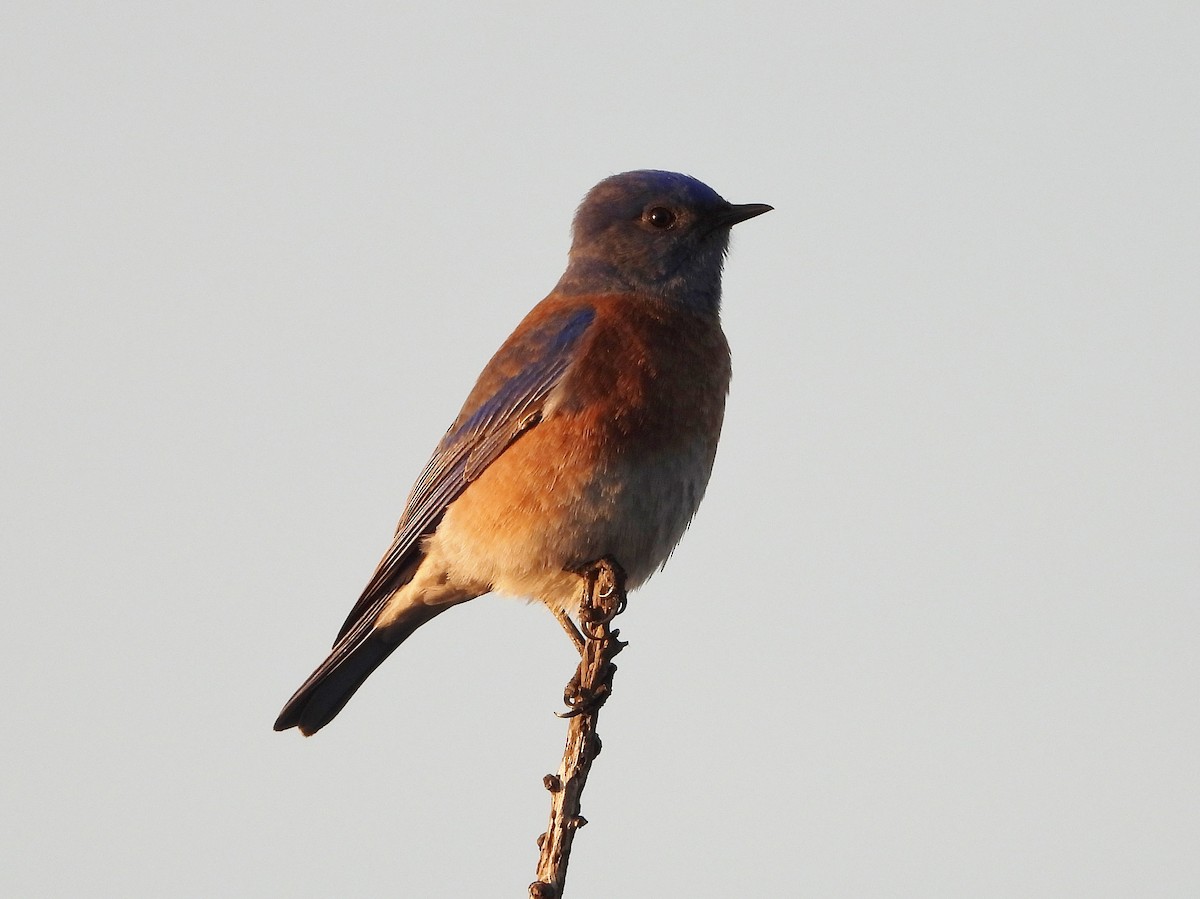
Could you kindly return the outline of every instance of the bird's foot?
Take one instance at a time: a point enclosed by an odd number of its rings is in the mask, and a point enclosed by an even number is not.
[[[608,624],[618,615],[624,612],[627,604],[625,586],[625,572],[612,556],[605,556],[576,570],[584,581],[579,614],[580,625],[585,635],[591,639],[602,639],[608,635]]]
[[[611,693],[612,677],[616,669],[615,665],[607,664],[599,681],[594,687],[586,687],[582,684],[578,671],[564,689],[563,702],[568,707],[568,711],[555,713],[558,717],[566,719],[593,713],[603,706]]]

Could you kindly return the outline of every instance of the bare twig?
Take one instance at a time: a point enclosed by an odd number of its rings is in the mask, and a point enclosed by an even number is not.
[[[626,644],[618,639],[619,631],[609,629],[612,619],[624,609],[626,600],[623,571],[614,559],[607,557],[581,568],[585,583],[579,616],[582,634],[577,631],[581,662],[563,694],[569,710],[559,715],[569,719],[566,746],[558,774],[547,774],[543,782],[552,795],[548,830],[539,837],[540,855],[536,880],[529,888],[530,899],[559,899],[563,894],[570,852],[575,832],[588,822],[580,815],[582,794],[593,760],[600,753],[601,745],[596,729],[598,714],[611,692],[615,666],[612,661]],[[575,626],[561,614],[559,620],[570,635]]]

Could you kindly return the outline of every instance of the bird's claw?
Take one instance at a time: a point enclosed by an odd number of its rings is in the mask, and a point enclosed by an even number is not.
[[[569,682],[564,693],[563,701],[568,707],[568,711],[555,713],[559,718],[568,719],[593,712],[602,707],[611,693],[610,679],[615,670],[615,666],[609,666],[610,670],[606,672],[604,681],[592,689],[585,689],[581,686],[577,675]]]

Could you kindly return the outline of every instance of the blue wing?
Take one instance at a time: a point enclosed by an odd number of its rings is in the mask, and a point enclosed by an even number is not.
[[[486,366],[460,414],[439,445],[412,490],[393,541],[339,633],[335,646],[355,643],[369,631],[390,595],[411,578],[421,557],[420,540],[434,531],[449,504],[516,439],[539,423],[545,401],[575,357],[575,351],[596,315],[592,307],[575,305],[543,316],[536,309],[526,321],[537,323],[519,327]]]

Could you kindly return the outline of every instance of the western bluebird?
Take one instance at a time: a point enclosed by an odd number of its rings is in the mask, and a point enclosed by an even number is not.
[[[567,269],[550,295],[534,307],[489,362],[410,493],[392,543],[348,617],[328,657],[288,701],[273,727],[311,735],[331,721],[375,668],[416,629],[450,607],[492,591],[540,600],[559,614],[577,609],[582,583],[575,569],[607,555],[618,560],[632,590],[663,566],[697,510],[711,473],[730,379],[730,352],[720,324],[721,273],[733,225],[773,209],[765,204],[732,205],[693,177],[662,171],[635,171],[609,177],[590,190],[576,213]]]

